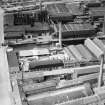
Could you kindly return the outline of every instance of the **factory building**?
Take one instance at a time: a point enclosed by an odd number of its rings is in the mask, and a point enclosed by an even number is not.
[[[0,89],[0,105],[105,105],[105,0],[1,0],[0,3],[0,82],[1,80]]]

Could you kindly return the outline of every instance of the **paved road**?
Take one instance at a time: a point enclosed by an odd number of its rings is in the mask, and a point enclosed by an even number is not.
[[[0,105],[13,105],[11,104],[11,100],[10,96],[11,98],[10,94],[11,90],[10,85],[9,75],[9,71],[8,66],[7,59],[5,51],[5,48],[0,48]]]

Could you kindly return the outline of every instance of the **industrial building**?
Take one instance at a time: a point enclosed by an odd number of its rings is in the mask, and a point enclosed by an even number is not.
[[[105,0],[1,0],[0,3],[0,82],[0,105],[105,105]]]

